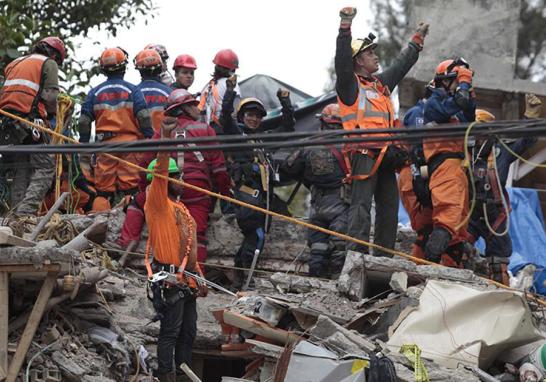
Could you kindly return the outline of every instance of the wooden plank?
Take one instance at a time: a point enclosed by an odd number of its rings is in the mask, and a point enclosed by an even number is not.
[[[29,240],[34,241],[45,226],[49,221],[53,215],[60,207],[64,202],[69,195],[69,192],[63,192],[54,204],[49,210],[45,216],[41,218],[40,222],[36,225],[34,229],[29,236]]]
[[[44,282],[41,289],[19,342],[17,349],[9,368],[6,382],[15,382],[25,359],[27,353],[42,317],[47,303],[56,284],[57,272],[50,272]]]
[[[7,376],[8,364],[8,338],[9,330],[8,332],[9,312],[9,273],[5,272],[0,272],[0,380],[4,380]]]
[[[291,332],[281,329],[272,327],[266,323],[235,313],[225,310],[223,316],[225,323],[248,331],[257,335],[260,335],[281,344],[293,343],[301,341],[301,337]]]
[[[37,244],[36,243],[10,234],[4,231],[0,231],[0,245],[20,246],[21,247],[33,247]]]

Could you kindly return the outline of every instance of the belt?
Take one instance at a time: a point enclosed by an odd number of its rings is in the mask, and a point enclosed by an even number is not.
[[[178,272],[178,269],[179,267],[173,264],[165,264],[157,262],[153,261],[155,262],[152,262],[152,267],[153,267],[155,271],[165,271],[174,274]]]
[[[243,192],[252,196],[255,198],[256,198],[259,196],[260,192],[258,189],[254,189],[245,185],[243,185],[239,187],[239,191]]]
[[[95,141],[100,142],[114,137],[118,134],[111,132],[100,132],[95,134]]]

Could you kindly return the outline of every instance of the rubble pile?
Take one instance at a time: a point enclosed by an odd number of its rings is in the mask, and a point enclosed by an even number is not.
[[[310,278],[293,272],[304,271],[307,254],[304,229],[275,221],[252,290],[240,293],[237,298],[215,291],[198,301],[198,332],[194,347],[194,358],[201,360],[191,367],[205,381],[220,381],[219,377],[206,379],[208,360],[241,360],[243,369],[223,374],[225,382],[231,377],[252,381],[352,381],[373,380],[379,365],[390,364],[397,381],[518,381],[520,371],[543,378],[536,353],[545,342],[543,307],[515,291],[498,289],[467,270],[417,265],[410,261],[394,258],[380,258],[349,251],[343,271],[338,280]],[[24,222],[21,234],[27,246],[5,246],[0,249],[0,267],[7,264],[31,264],[37,272],[30,275],[11,273],[9,295],[9,357],[13,358],[41,289],[46,267],[60,264],[56,282],[19,374],[30,381],[153,381],[153,371],[157,366],[155,355],[159,324],[151,321],[154,311],[147,297],[143,257],[146,234],[124,268],[118,264],[124,253],[115,245],[124,217],[123,211],[115,209],[108,213],[93,216],[67,215],[55,217],[55,224],[65,221],[62,237],[51,236],[37,243],[27,240],[37,222]],[[214,221],[209,234],[210,266],[230,277],[233,255],[239,243],[238,232],[225,216]],[[399,233],[399,246],[408,248],[412,233]]]

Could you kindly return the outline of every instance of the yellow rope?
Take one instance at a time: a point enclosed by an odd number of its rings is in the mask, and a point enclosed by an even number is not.
[[[501,144],[507,151],[518,159],[525,163],[530,165],[533,166],[541,168],[546,168],[546,164],[539,164],[528,160],[524,158],[516,153],[504,142],[500,139],[498,140]]]
[[[130,162],[107,153],[102,153],[104,156],[117,161],[137,170],[146,172],[158,177],[182,186],[205,194],[212,197],[219,199],[269,215],[277,218],[286,221],[348,241],[361,245],[380,250],[386,253],[401,257],[416,263],[424,265],[429,265],[437,267],[444,267],[444,266],[427,260],[414,257],[409,254],[375,244],[334,231],[314,225],[298,219],[287,216],[256,206],[241,201],[227,196],[210,191],[174,178],[159,174]],[[48,128],[39,125],[4,110],[0,109],[0,113],[6,116],[22,122],[61,139],[72,143],[79,144],[77,140],[55,132]],[[522,292],[498,282],[476,275],[477,277],[485,282],[503,289],[519,292]],[[546,301],[525,292],[528,297],[541,305],[546,307]],[[467,142],[468,129],[464,142]]]
[[[65,121],[65,119],[73,104],[72,98],[66,94],[60,94],[57,98],[57,105],[55,133],[61,134]],[[56,165],[55,192],[55,200],[59,199],[61,192],[61,182],[63,169],[62,162],[62,154],[56,154]],[[52,140],[52,144],[59,144],[62,140],[58,136],[54,136]]]

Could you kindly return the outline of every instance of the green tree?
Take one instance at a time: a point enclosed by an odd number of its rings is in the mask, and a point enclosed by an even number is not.
[[[19,56],[27,53],[34,43],[45,36],[53,35],[62,38],[68,49],[68,57],[62,67],[61,79],[69,85],[68,91],[83,87],[88,84],[91,77],[99,72],[97,67],[90,70],[84,69],[85,63],[78,59],[73,43],[74,38],[78,36],[88,37],[89,31],[99,29],[107,31],[110,35],[115,36],[119,30],[133,25],[138,18],[154,16],[154,0],[0,0],[0,71],[11,61]]]

